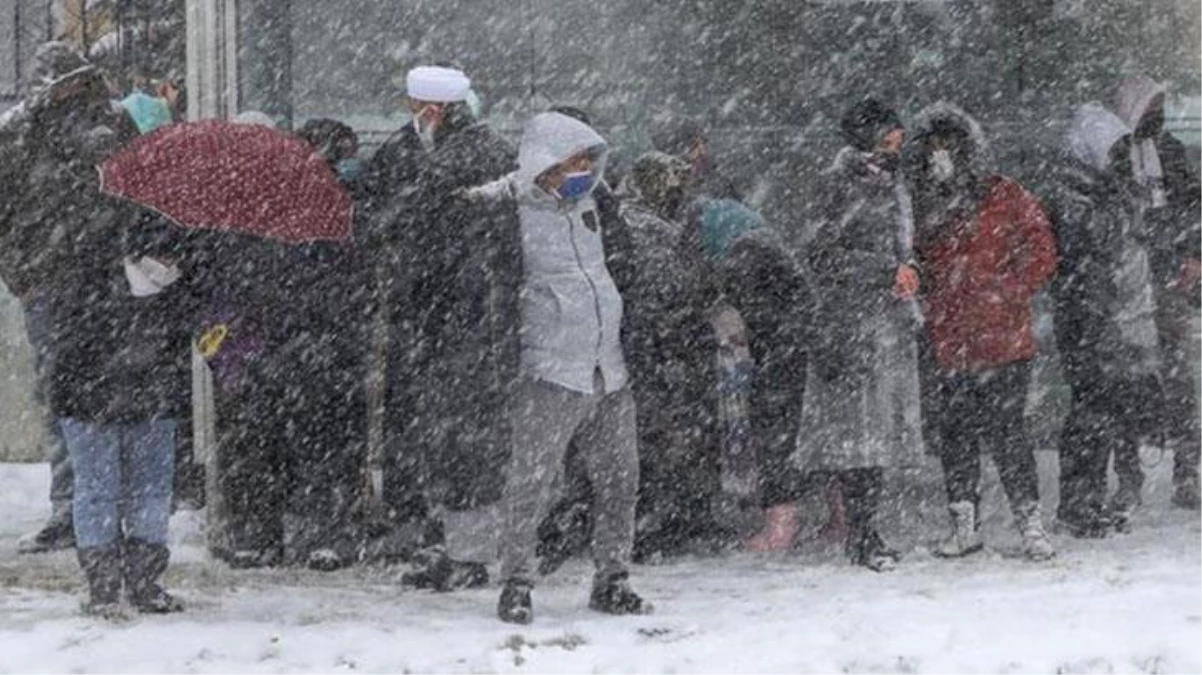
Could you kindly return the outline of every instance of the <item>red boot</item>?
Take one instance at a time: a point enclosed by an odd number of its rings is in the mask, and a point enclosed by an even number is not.
[[[745,551],[764,553],[790,550],[793,546],[800,528],[800,520],[796,504],[782,504],[765,510],[765,525],[763,530],[745,541],[743,547]]]

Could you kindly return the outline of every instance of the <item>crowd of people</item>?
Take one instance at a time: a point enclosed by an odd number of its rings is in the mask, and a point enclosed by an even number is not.
[[[215,482],[227,523],[212,553],[235,568],[294,565],[333,571],[382,552],[414,566],[402,583],[442,592],[490,584],[490,565],[499,564],[499,618],[529,624],[535,579],[588,548],[596,566],[589,607],[617,615],[651,610],[629,584],[630,563],[699,550],[785,551],[797,542],[802,496],[816,490],[830,504],[827,531],[842,540],[851,563],[883,573],[902,559],[877,523],[888,468],[914,466],[926,451],[942,461],[950,529],[937,554],[957,558],[980,550],[981,454],[993,456],[1028,560],[1044,561],[1056,555],[1041,512],[1035,456],[1024,413],[1037,345],[1032,328],[1032,302],[1046,291],[1054,304],[1056,344],[1073,397],[1061,440],[1058,524],[1074,537],[1101,537],[1126,528],[1142,494],[1141,442],[1174,450],[1174,505],[1199,509],[1199,411],[1190,348],[1201,299],[1199,187],[1181,144],[1164,130],[1165,86],[1144,77],[1127,78],[1113,103],[1079,106],[1046,185],[1036,192],[997,172],[985,131],[967,112],[946,102],[931,104],[908,124],[878,99],[856,102],[840,118],[841,148],[814,189],[815,236],[798,247],[785,234],[798,223],[767,223],[712,162],[704,129],[688,123],[661,134],[623,177],[608,169],[609,146],[583,110],[562,106],[534,115],[514,148],[479,117],[469,78],[455,67],[421,65],[406,74],[406,100],[412,119],[365,161],[354,129],[334,119],[311,120],[297,130],[355,201],[352,240],[291,245],[246,235],[183,229],[149,209],[103,196],[94,167],[117,148],[178,119],[177,92],[168,80],[125,92],[63,44],[39,50],[40,86],[0,121],[7,182],[0,275],[24,306],[56,437],[50,522],[22,544],[25,553],[75,547],[89,589],[88,612],[109,617],[126,601],[144,613],[179,611],[183,604],[162,588],[173,491],[191,423],[191,351],[194,344],[213,372],[217,454]],[[384,365],[381,509],[368,510],[369,380]],[[1106,476],[1112,456],[1120,487],[1109,496]],[[264,114],[243,114],[240,124],[273,124]]]

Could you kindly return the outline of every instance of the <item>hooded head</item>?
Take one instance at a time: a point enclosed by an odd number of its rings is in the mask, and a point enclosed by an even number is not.
[[[662,152],[654,151],[643,155],[633,164],[626,186],[634,200],[649,208],[664,218],[674,219],[685,201],[690,180],[691,168],[687,161],[680,157],[669,155]]]
[[[307,121],[297,134],[319,153],[324,158],[336,175],[346,183],[358,178],[362,171],[362,166],[358,157],[359,143],[358,136],[350,126],[333,119],[324,118]]]
[[[170,125],[173,121],[170,105],[165,99],[158,97],[153,97],[141,92],[135,92],[119,102],[122,107],[126,110],[140,134],[148,134],[160,127]]]
[[[915,119],[911,129],[912,136],[907,149],[908,175],[918,181],[944,183],[958,177],[981,179],[992,171],[992,156],[983,130],[977,120],[960,108],[948,102],[938,102],[924,109]]]
[[[519,194],[559,200],[564,199],[539,185],[540,179],[569,160],[581,156],[589,157],[588,187],[580,197],[589,195],[602,178],[608,154],[607,144],[592,128],[576,119],[559,113],[547,112],[535,116],[525,125],[519,151],[519,167],[515,176]],[[584,176],[579,176],[581,184]]]
[[[44,86],[67,74],[89,65],[88,61],[68,44],[60,41],[50,41],[39,46],[34,55],[33,79]]]
[[[1164,118],[1164,99],[1168,91],[1167,85],[1153,80],[1147,76],[1135,75],[1127,78],[1121,83],[1116,93],[1115,112],[1124,123],[1141,138],[1149,138],[1157,135],[1163,130]]]
[[[857,103],[845,112],[840,122],[840,130],[846,141],[857,150],[868,153],[874,151],[891,132],[905,129],[895,111],[875,99],[870,98]]]
[[[1112,151],[1117,144],[1131,133],[1130,129],[1120,117],[1097,102],[1083,104],[1076,110],[1067,135],[1067,148],[1072,157],[1097,170],[1104,171],[1112,166]]]

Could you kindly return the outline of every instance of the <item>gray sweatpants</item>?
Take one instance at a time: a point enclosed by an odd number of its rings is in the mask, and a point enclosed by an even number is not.
[[[574,440],[594,492],[594,524],[592,549],[598,576],[626,571],[631,557],[638,484],[637,432],[634,400],[628,388],[606,395],[600,384],[594,394],[579,393],[542,381],[528,380],[519,385],[511,410],[513,444],[502,505],[501,578],[532,581],[531,564],[536,552],[538,526],[551,507],[569,443]]]

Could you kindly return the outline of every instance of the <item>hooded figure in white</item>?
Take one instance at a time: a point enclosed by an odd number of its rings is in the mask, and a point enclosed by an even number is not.
[[[1143,478],[1137,451],[1142,438],[1159,432],[1163,393],[1158,377],[1159,350],[1145,216],[1147,209],[1131,168],[1131,129],[1121,118],[1098,103],[1088,103],[1077,109],[1067,135],[1065,152],[1046,199],[1060,251],[1060,263],[1051,288],[1055,307],[1055,331],[1066,379],[1072,388],[1072,405],[1064,427],[1060,450],[1060,502],[1057,515],[1065,530],[1078,537],[1104,537],[1113,527],[1124,528],[1130,511],[1138,502]],[[1119,479],[1119,490],[1107,506],[1107,466],[1113,452]]]
[[[556,112],[536,115],[525,127],[519,153],[519,169],[507,177],[468,192],[468,200],[511,202],[519,215],[523,277],[521,293],[521,380],[514,389],[510,420],[512,438],[511,455],[504,498],[501,557],[504,586],[498,608],[499,618],[510,623],[528,623],[533,620],[531,564],[535,554],[538,526],[550,507],[569,443],[575,443],[593,487],[595,523],[592,548],[597,570],[589,607],[598,611],[617,614],[641,613],[650,609],[627,584],[627,570],[632,551],[638,472],[635,408],[620,342],[622,300],[606,266],[600,220],[592,192],[602,177],[608,150],[604,140],[586,124]]]

